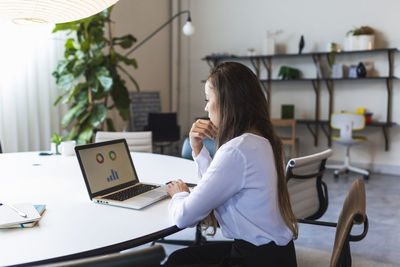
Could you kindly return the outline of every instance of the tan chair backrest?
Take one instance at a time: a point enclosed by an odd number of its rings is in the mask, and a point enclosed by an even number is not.
[[[332,149],[327,149],[327,150],[307,156],[290,159],[286,168],[286,175],[288,190],[290,198],[292,209],[297,219],[317,219],[323,215],[327,208],[328,202],[327,189],[325,184],[322,180],[323,172],[324,174],[326,159],[332,155]]]
[[[96,133],[95,142],[100,142],[124,138],[126,139],[130,152],[147,152],[152,153],[152,131],[130,132],[110,132],[100,131]]]
[[[330,267],[336,267],[340,261],[344,250],[344,246],[349,243],[350,235],[353,224],[359,224],[366,223],[367,218],[366,215],[366,198],[365,187],[364,183],[361,179],[357,179],[352,184],[344,202],[342,210],[340,214],[336,229],[336,232],[334,245],[330,263]]]
[[[295,150],[296,140],[296,120],[294,119],[273,119],[271,120],[272,124],[276,127],[291,127],[291,135],[287,137],[281,137],[282,144],[285,145],[290,145],[291,147],[291,155],[292,159],[296,154]]]

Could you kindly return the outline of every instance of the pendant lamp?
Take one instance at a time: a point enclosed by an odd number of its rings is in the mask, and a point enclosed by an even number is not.
[[[11,21],[17,24],[35,24],[58,23],[70,22],[88,17],[98,13],[114,4],[119,0],[0,0],[0,20],[5,21]]]

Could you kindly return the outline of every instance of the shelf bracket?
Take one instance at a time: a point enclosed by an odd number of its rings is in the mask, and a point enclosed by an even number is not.
[[[333,65],[333,64],[335,53],[331,52],[327,54],[326,55],[328,64],[331,66]]]
[[[334,97],[334,83],[332,79],[326,79],[325,81],[329,96],[328,111],[329,117],[328,122],[329,120],[329,127],[327,131],[328,146],[330,147],[332,146],[332,142],[331,138],[332,134],[332,130],[330,126],[331,119],[331,115],[334,111],[333,112],[334,101],[333,103]]]
[[[267,58],[261,58],[261,62],[262,62],[267,71],[267,80],[270,80],[272,76],[272,71],[271,73],[272,67],[271,58],[269,57]]]
[[[315,141],[316,139],[317,141],[317,137],[318,137],[313,128],[312,128],[310,123],[306,123],[306,126],[312,135]],[[316,127],[315,129],[317,129]]]
[[[250,61],[254,68],[256,73],[257,78],[260,79],[260,60],[258,58],[254,59],[255,58],[250,58]]]
[[[321,124],[321,128],[323,132],[329,141],[330,139],[331,141],[331,129],[329,125],[327,130],[323,124]],[[331,147],[331,142],[328,142],[328,146]]]
[[[312,57],[315,67],[317,71],[316,75],[318,79],[319,78],[324,78],[323,75],[321,68],[321,58],[319,54],[313,54]]]
[[[312,84],[315,92],[316,97],[315,98],[315,108],[316,106],[315,113],[315,122],[316,120],[317,124],[315,124],[314,135],[314,146],[318,146],[318,141],[319,129],[318,124],[319,120],[320,108],[319,98],[320,100],[320,83],[318,79],[314,80],[312,80]]]
[[[263,88],[265,93],[266,93],[267,100],[269,103],[270,95],[270,91],[268,87],[269,87],[268,84],[270,82],[266,81],[267,82],[262,81],[260,82]]]
[[[389,127],[385,126],[382,126],[383,133],[385,141],[385,151],[389,151],[389,136],[390,132],[389,131]]]
[[[206,61],[210,68],[212,68],[216,66],[219,62],[219,60],[217,59],[207,59]]]
[[[389,77],[386,81],[388,97],[387,102],[387,118],[386,122],[389,123],[391,123],[392,115],[392,97],[393,79]]]

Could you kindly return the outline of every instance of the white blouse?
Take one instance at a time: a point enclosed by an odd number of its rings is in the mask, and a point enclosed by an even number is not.
[[[258,246],[274,241],[278,245],[286,245],[293,237],[292,233],[282,219],[279,208],[277,190],[277,175],[272,148],[268,140],[262,137],[252,134],[246,133],[231,140],[220,147],[212,160],[208,152],[204,147],[195,159],[200,177],[198,184],[191,193],[181,192],[174,195],[169,205],[169,211],[174,223],[180,228],[190,227],[194,226],[208,215],[213,209],[223,235],[228,238],[244,240]]]

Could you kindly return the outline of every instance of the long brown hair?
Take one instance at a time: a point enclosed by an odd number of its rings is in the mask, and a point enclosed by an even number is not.
[[[291,208],[290,200],[285,177],[284,166],[284,158],[281,140],[275,133],[270,117],[266,97],[263,92],[259,81],[255,74],[247,67],[237,62],[225,62],[211,69],[210,74],[207,80],[217,95],[219,111],[219,121],[217,139],[219,147],[233,138],[241,135],[250,130],[254,130],[258,132],[270,142],[273,151],[278,180],[278,201],[281,215],[285,223],[293,233],[295,240],[298,234],[298,227],[296,218]]]

